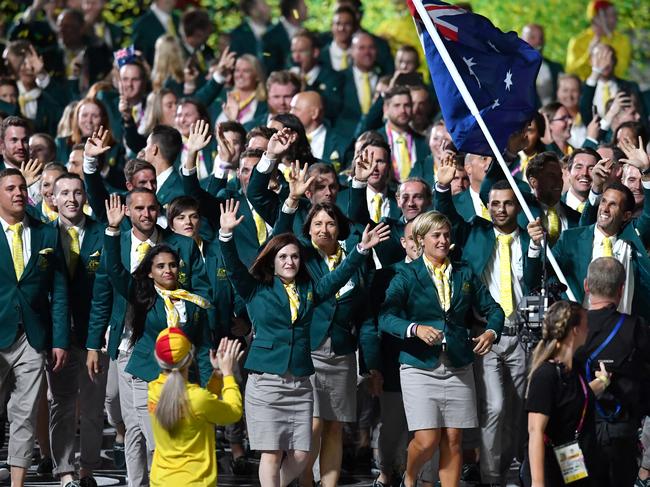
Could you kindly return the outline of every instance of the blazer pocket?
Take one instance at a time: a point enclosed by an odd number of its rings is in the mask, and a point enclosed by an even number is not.
[[[274,345],[272,340],[253,339],[252,343],[252,347],[262,348],[267,349],[273,349],[273,345]]]

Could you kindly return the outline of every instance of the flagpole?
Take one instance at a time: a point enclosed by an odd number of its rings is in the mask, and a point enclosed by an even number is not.
[[[490,147],[503,171],[517,198],[529,222],[531,222],[535,220],[529,207],[508,168],[506,163],[489,130],[477,106],[458,71],[421,0],[412,0],[416,9],[450,74],[464,101],[472,114],[476,119]],[[548,259],[556,274],[559,279],[567,288],[566,293],[570,300],[577,301],[573,293],[552,252],[547,252]],[[423,49],[426,53],[426,48],[423,42]]]

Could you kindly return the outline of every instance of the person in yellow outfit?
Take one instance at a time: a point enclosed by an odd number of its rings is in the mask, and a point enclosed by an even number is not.
[[[626,35],[616,32],[617,16],[614,4],[606,0],[590,0],[587,11],[587,16],[591,23],[590,27],[570,39],[567,50],[567,58],[565,68],[566,72],[578,75],[582,81],[587,79],[591,72],[590,56],[593,49],[597,44],[607,44],[615,50],[617,61],[615,71],[615,76],[624,79],[630,63],[631,55],[631,44],[629,39]]]
[[[162,370],[160,376],[149,384],[148,397],[148,408],[151,415],[156,446],[150,476],[151,487],[176,485],[195,486],[215,486],[217,478],[217,461],[215,451],[214,425],[234,423],[241,418],[243,410],[241,393],[233,375],[234,366],[241,357],[241,343],[235,340],[222,339],[217,351],[210,351],[210,360],[215,370],[207,386],[207,390],[188,382],[188,371],[193,359],[191,342],[180,328],[169,327],[159,333],[155,347],[155,357]]]

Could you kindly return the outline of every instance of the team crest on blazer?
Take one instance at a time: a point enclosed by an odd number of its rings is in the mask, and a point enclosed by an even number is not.
[[[98,250],[97,251],[90,255],[89,258],[88,262],[86,266],[88,272],[92,273],[96,272],[100,264],[100,260],[101,252],[102,251]]]
[[[472,290],[472,288],[471,283],[468,281],[464,281],[462,285],[462,292],[465,294],[470,294]]]
[[[220,279],[226,279],[227,277],[226,269],[224,268],[218,268],[217,271],[217,278]]]
[[[312,300],[313,302],[313,294],[310,290],[307,294],[307,301],[311,302]]]
[[[198,325],[200,321],[200,312],[197,310],[196,310],[193,315],[193,321],[194,325]]]
[[[185,264],[183,259],[180,259],[179,264],[179,269],[178,280],[181,284],[186,285],[187,283],[187,277],[186,273],[181,270],[185,268]]]

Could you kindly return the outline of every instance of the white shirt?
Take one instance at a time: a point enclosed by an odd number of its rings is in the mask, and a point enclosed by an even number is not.
[[[168,13],[159,8],[155,2],[153,2],[150,7],[152,11],[160,23],[169,35],[168,28],[168,23],[171,18],[171,14]]]
[[[38,100],[41,94],[41,90],[39,87],[35,87],[28,91],[24,86],[22,82],[18,81],[17,84],[19,92],[19,96],[24,97],[26,101],[25,100],[23,111],[23,115],[27,118],[33,120],[36,118],[38,106]]]
[[[348,51],[343,49],[337,45],[333,39],[329,46],[329,51],[331,63],[332,68],[337,71],[341,71],[343,69],[342,65],[342,61],[344,56],[349,60],[347,64],[349,67],[351,63],[349,57]]]
[[[187,315],[186,304],[184,300],[180,299],[176,300],[171,300],[179,316],[179,327],[181,327],[187,323]],[[154,288],[162,300],[163,298],[162,294],[160,291],[155,285]],[[165,305],[165,313],[167,318],[169,318],[169,312]],[[169,322],[169,319],[166,321]]]
[[[622,298],[618,307],[618,312],[629,314],[632,312],[632,303],[634,295],[635,282],[634,279],[633,267],[631,264],[631,260],[633,249],[627,242],[615,236],[608,237],[612,243],[612,255],[625,267],[625,284]],[[592,255],[592,261],[603,256],[604,247],[603,242],[606,237],[596,224],[594,231],[594,235]],[[583,305],[588,308],[588,295],[585,294]]]
[[[355,65],[352,70],[354,78],[355,86],[359,103],[361,100],[361,89],[363,81],[362,78],[362,73]],[[378,75],[371,71],[367,73],[369,78],[371,89],[371,99],[373,95],[374,95],[378,79]]]
[[[257,99],[255,97],[250,103],[244,115],[237,119],[236,121],[244,125],[254,119],[255,113],[257,109],[258,103]],[[216,124],[221,123],[228,121],[228,119],[224,111],[222,111],[217,118]]]
[[[517,228],[513,233],[510,234],[513,238],[510,244],[511,276],[514,306],[513,312],[510,316],[506,316],[505,325],[513,325],[516,321],[516,309],[523,296],[521,284],[523,277],[523,256],[519,231]],[[499,302],[500,298],[500,261],[501,257],[500,248],[500,244],[496,240],[494,248],[482,275],[482,279],[494,300]],[[504,235],[496,228],[494,228],[495,236]]]
[[[617,83],[613,79],[607,80],[598,79],[596,82],[591,75],[586,81],[587,86],[595,86],[595,91],[592,105],[596,105],[598,114],[602,118],[606,115],[606,104],[604,101],[604,86],[608,85],[610,92],[610,99],[613,99],[616,94],[619,90]]]
[[[25,216],[23,220],[22,240],[23,252],[23,262],[25,268],[31,256],[31,232],[27,216]],[[12,268],[13,266],[14,251],[13,248],[13,231],[8,228],[10,224],[0,217],[0,222],[12,256]]]
[[[566,195],[566,199],[565,204],[571,208],[576,211],[578,211],[578,207],[583,203],[586,203],[586,199],[584,202],[579,199],[578,198],[572,191],[570,188]]]
[[[69,236],[68,230],[72,226],[65,225],[59,218],[58,221],[59,234],[60,234],[66,265],[69,269],[70,263],[70,248],[72,240],[70,234]],[[85,234],[85,225],[86,221],[84,216],[79,225],[73,226],[71,228],[76,228],[79,238],[79,248],[81,248]]]
[[[485,206],[480,197],[479,193],[475,191],[470,187],[469,192],[472,202],[475,213],[477,216],[482,217],[483,213],[482,208]]]
[[[164,184],[173,172],[173,166],[171,166],[166,169],[160,173],[156,175],[157,184],[156,193],[157,194],[159,193]]]
[[[281,16],[279,20],[279,24],[280,22],[288,34],[289,39],[293,38],[293,36],[303,28],[299,25],[294,25],[283,16]]]
[[[267,25],[257,23],[247,16],[246,21],[250,27],[256,40],[260,41],[262,37],[267,30]]]
[[[536,89],[542,105],[543,106],[554,100],[555,94],[553,91],[553,81],[550,68],[547,62],[543,61],[541,64],[536,81]]]
[[[313,156],[318,159],[323,159],[324,153],[324,148],[327,129],[322,123],[319,127],[314,130],[308,135],[311,139],[310,144]]]

